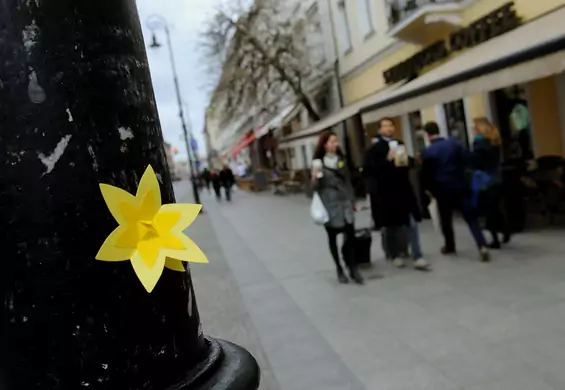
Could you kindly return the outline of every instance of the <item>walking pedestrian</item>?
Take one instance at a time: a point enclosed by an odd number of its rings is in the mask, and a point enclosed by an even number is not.
[[[211,181],[214,192],[218,201],[221,201],[222,199],[221,191],[222,185],[220,177],[219,172],[215,170],[211,170]]]
[[[473,186],[474,203],[478,208],[481,214],[485,216],[486,228],[492,236],[492,243],[488,246],[493,249],[501,249],[501,244],[499,236],[503,236],[503,243],[508,243],[511,238],[509,227],[507,221],[502,205],[502,186],[501,163],[501,138],[498,129],[486,118],[482,117],[474,119],[474,129],[475,137],[473,145],[472,159],[473,173]]]
[[[334,132],[328,131],[321,135],[315,152],[311,176],[314,190],[318,193],[329,215],[329,220],[325,225],[331,254],[336,266],[337,276],[340,283],[350,282],[341,265],[336,237],[341,233],[345,234],[342,250],[344,261],[349,270],[350,277],[356,284],[363,284],[364,281],[358,270],[355,254],[355,237],[354,220],[355,198],[348,169],[345,165],[344,157],[339,146],[338,137]]]
[[[423,258],[419,239],[418,224],[422,219],[420,208],[409,178],[410,170],[410,160],[407,155],[404,144],[394,137],[396,129],[393,120],[389,118],[382,118],[378,124],[378,134],[374,139],[372,145],[366,152],[363,172],[370,185],[370,191],[371,205],[375,228],[382,229],[384,248],[387,256],[397,268],[402,268],[406,265],[402,258],[405,240],[408,239],[415,268],[421,270],[426,270],[430,268],[429,263]]]
[[[207,189],[208,193],[212,192],[211,191],[211,174],[209,169],[207,168],[205,168],[202,173],[202,179]]]
[[[445,240],[445,244],[441,251],[444,255],[456,254],[456,248],[453,227],[453,214],[454,210],[460,211],[472,234],[478,248],[481,260],[486,262],[490,260],[490,256],[485,239],[480,227],[476,208],[473,206],[470,186],[467,179],[467,170],[469,162],[469,154],[462,144],[454,139],[441,137],[439,127],[436,122],[429,122],[423,127],[430,141],[430,145],[424,152],[422,158],[422,183],[424,187],[437,201],[441,227]]]
[[[221,185],[224,189],[227,202],[231,202],[231,191],[236,182],[234,174],[230,167],[226,164],[220,172],[220,179]]]

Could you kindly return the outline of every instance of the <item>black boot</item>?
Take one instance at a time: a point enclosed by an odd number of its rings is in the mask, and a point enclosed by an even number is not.
[[[506,244],[510,242],[511,238],[511,233],[507,231],[503,235],[503,243]]]
[[[348,284],[349,282],[349,280],[345,274],[342,268],[341,267],[337,269],[337,275],[339,283],[344,284]]]
[[[350,268],[350,276],[352,280],[356,283],[361,285],[364,284],[364,280],[360,273],[359,272],[357,266],[355,266]]]
[[[501,244],[499,240],[498,233],[496,232],[491,232],[491,233],[493,240],[491,244],[489,246],[490,249],[499,249],[501,248]]]

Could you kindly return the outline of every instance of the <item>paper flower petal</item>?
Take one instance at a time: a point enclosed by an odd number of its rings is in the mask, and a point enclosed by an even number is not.
[[[174,271],[182,272],[186,271],[186,270],[182,262],[182,261],[174,259],[168,257],[166,258],[165,267],[167,268]]]
[[[160,202],[157,201],[157,197],[156,192],[159,191],[149,190],[144,195],[141,202],[139,210],[139,220],[144,221],[152,221],[159,211],[160,207],[161,207]]]
[[[150,205],[154,208],[154,215],[156,214],[161,206],[161,194],[158,180],[154,171],[152,167],[149,165],[143,175],[139,183],[139,186],[136,194],[137,198],[142,199],[150,192],[152,193],[152,197]]]
[[[131,257],[131,262],[135,272],[138,278],[146,290],[151,293],[161,276],[162,275],[165,263],[165,256],[161,255],[157,257],[155,264],[152,268],[147,267],[144,261],[140,255],[138,251]]]
[[[118,239],[124,234],[125,228],[120,226],[113,231],[107,238],[99,250],[95,258],[102,261],[109,261],[114,262],[127,260],[131,258],[135,252],[135,248],[121,248],[117,246]]]
[[[162,239],[158,236],[154,235],[143,240],[139,242],[137,248],[137,252],[141,257],[147,267],[152,268],[156,263],[159,256],[162,245]]]
[[[202,208],[202,205],[196,204],[166,204],[161,207],[160,213],[176,213],[181,214],[177,223],[169,230],[173,232],[180,233],[193,223],[198,216]]]
[[[164,211],[165,208],[164,205],[154,218],[153,221],[153,225],[155,229],[159,235],[165,235],[170,233],[173,228],[178,224],[182,216],[181,212]]]
[[[107,206],[110,212],[119,225],[122,225],[126,223],[126,217],[123,213],[123,204],[136,204],[136,198],[131,194],[117,187],[105,184],[100,184],[100,188],[104,199]]]
[[[176,259],[188,262],[199,263],[207,263],[209,262],[206,256],[202,251],[191,239],[184,235],[178,237],[182,242],[186,249],[181,251],[171,250],[167,250],[167,256]]]

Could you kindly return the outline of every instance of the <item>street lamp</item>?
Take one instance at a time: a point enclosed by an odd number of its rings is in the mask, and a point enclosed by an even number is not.
[[[152,34],[152,38],[150,48],[154,49],[158,49],[162,47],[157,38],[156,30],[163,30],[166,34],[167,41],[176,94],[179,111],[179,117],[181,121],[188,157],[190,171],[194,203],[201,204],[200,199],[197,181],[197,172],[192,154],[191,146],[192,132],[189,133],[184,114],[183,105],[183,101],[181,95],[173,48],[171,41],[169,24],[165,18],[159,15],[151,15],[147,21],[147,25]]]

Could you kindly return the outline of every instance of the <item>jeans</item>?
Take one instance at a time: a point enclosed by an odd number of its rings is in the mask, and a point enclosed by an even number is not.
[[[382,242],[383,250],[389,260],[394,260],[402,255],[406,254],[406,244],[409,244],[412,257],[415,260],[422,258],[422,254],[418,229],[418,225],[414,218],[411,215],[409,225],[394,227],[387,227],[382,230]]]
[[[418,224],[416,220],[411,216],[409,225],[405,227],[406,237],[408,238],[408,242],[410,246],[411,253],[413,260],[417,260],[422,258],[422,254],[419,235]]]

